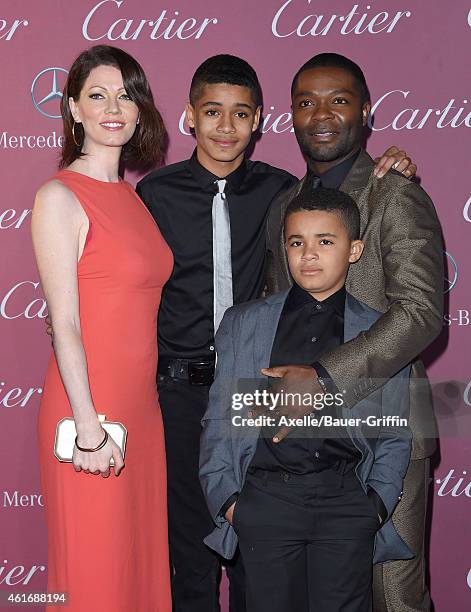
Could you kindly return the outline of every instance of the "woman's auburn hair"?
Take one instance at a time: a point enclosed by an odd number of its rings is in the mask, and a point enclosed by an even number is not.
[[[85,82],[92,70],[103,65],[112,66],[120,70],[126,92],[138,107],[140,120],[131,139],[123,146],[120,163],[130,169],[147,170],[162,162],[165,156],[167,141],[167,134],[161,114],[155,106],[151,89],[142,67],[133,57],[121,49],[107,45],[96,45],[82,52],[73,63],[68,75],[61,102],[64,138],[59,167],[64,168],[85,154],[80,150],[85,136],[81,123],[75,123],[75,139],[73,134],[74,120],[69,105],[69,98],[78,101]]]

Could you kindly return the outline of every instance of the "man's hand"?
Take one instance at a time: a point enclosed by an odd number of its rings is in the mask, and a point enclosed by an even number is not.
[[[397,146],[393,146],[388,148],[380,158],[375,158],[376,165],[374,171],[374,175],[379,178],[381,178],[392,168],[410,178],[416,174],[417,166],[412,162],[411,158],[407,156],[405,151],[399,150]]]
[[[234,502],[228,509],[226,512],[225,517],[226,519],[232,527],[232,525],[233,515],[235,506],[237,502]]]
[[[45,319],[46,328],[46,332],[49,336],[53,337],[53,333],[52,322],[49,314]]]
[[[279,379],[279,382],[272,384],[272,392],[299,393],[302,397],[306,392],[312,396],[316,394],[323,394],[323,390],[317,381],[317,372],[312,366],[289,365],[270,368],[265,368],[261,370],[262,374],[270,377]],[[298,404],[290,401],[289,405],[281,405],[275,410],[271,412],[272,416],[280,417],[285,416],[288,418],[301,418],[309,414],[313,411],[313,405],[308,405]],[[285,425],[280,428],[273,438],[273,443],[278,443],[286,437],[293,428]]]

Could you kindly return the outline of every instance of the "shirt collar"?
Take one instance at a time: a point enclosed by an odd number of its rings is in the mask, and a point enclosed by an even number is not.
[[[318,311],[332,310],[337,314],[343,317],[345,308],[346,292],[345,287],[343,287],[333,294],[324,300],[320,301],[311,296],[308,292],[295,283],[294,283],[288,296],[285,306],[287,310],[293,311],[306,305],[316,306],[320,305],[322,307]]]
[[[215,187],[215,182],[221,179],[208,170],[198,161],[196,149],[195,149],[189,162],[190,171],[191,171],[195,179],[205,191],[214,192],[218,190]],[[235,191],[239,190],[246,176],[248,168],[247,160],[245,158],[240,166],[224,178],[227,182],[226,191],[229,186],[229,190]]]
[[[360,152],[361,149],[359,149],[343,161],[320,175],[321,185],[325,188],[329,188],[338,189],[344,181],[347,175],[351,169]],[[310,170],[309,169],[307,175],[314,176],[319,176]]]

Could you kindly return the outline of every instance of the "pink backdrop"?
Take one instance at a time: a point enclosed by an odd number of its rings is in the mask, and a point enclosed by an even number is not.
[[[443,335],[429,353],[429,373],[435,385],[437,410],[442,437],[434,475],[430,549],[431,588],[437,612],[471,610],[470,510],[471,506],[470,435],[471,388],[469,295],[470,261],[467,244],[471,237],[471,188],[469,171],[463,174],[463,159],[469,158],[471,111],[469,83],[470,73],[471,5],[468,0],[445,2],[422,0],[270,0],[223,3],[212,0],[82,0],[78,2],[49,0],[22,2],[2,0],[0,7],[1,108],[0,141],[2,178],[0,208],[1,262],[0,297],[1,346],[0,407],[0,590],[44,590],[47,569],[44,520],[38,480],[35,427],[46,361],[51,349],[43,321],[45,312],[30,244],[29,214],[37,186],[55,172],[61,128],[58,91],[62,89],[67,69],[80,50],[97,43],[117,44],[135,56],[146,70],[171,135],[167,163],[190,156],[194,144],[181,120],[192,72],[207,56],[226,51],[244,57],[256,67],[264,89],[265,119],[253,156],[301,175],[304,167],[291,128],[289,89],[292,74],[307,58],[321,51],[336,51],[351,57],[364,68],[374,104],[374,128],[367,147],[375,156],[393,143],[405,148],[418,164],[422,183],[435,202],[443,225],[449,270]]]

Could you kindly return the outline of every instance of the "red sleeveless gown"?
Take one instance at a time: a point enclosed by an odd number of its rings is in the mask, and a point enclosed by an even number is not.
[[[72,464],[60,464],[53,454],[56,425],[59,420],[72,414],[54,354],[50,358],[39,414],[39,438],[41,477],[48,530],[48,592],[67,592],[69,600],[68,608],[50,606],[47,610],[67,610],[71,612],[171,612],[166,493],[166,466],[163,427],[156,386],[157,350],[157,317],[162,287],[172,272],[173,256],[147,209],[127,182],[106,183],[66,169],[54,176],[75,194],[89,220],[89,229],[84,250],[77,267],[82,338],[87,360],[88,376],[95,408],[109,420],[122,422],[128,430],[125,467],[117,479],[113,473],[107,480],[100,476],[74,472]]]

